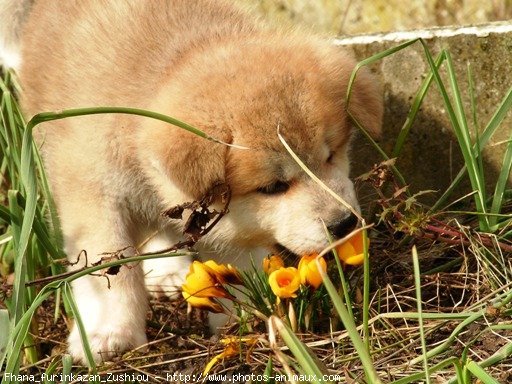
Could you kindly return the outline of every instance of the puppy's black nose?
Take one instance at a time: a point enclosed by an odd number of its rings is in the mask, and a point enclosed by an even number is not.
[[[358,222],[358,217],[351,213],[350,215],[344,218],[340,221],[328,226],[328,230],[332,233],[331,234],[337,238],[341,238],[349,233],[357,226]]]

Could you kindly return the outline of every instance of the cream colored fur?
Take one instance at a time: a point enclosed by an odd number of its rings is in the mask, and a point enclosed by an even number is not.
[[[249,148],[244,150],[216,144],[159,121],[125,115],[102,115],[72,118],[44,124],[36,132],[61,220],[66,252],[73,261],[82,250],[87,250],[89,263],[99,260],[100,254],[138,245],[152,232],[161,231],[149,249],[163,248],[181,238],[182,221],[164,219],[160,214],[171,206],[202,197],[216,182],[229,184],[233,194],[228,213],[200,245],[218,255],[220,260],[248,265],[249,251],[258,247],[276,249],[276,243],[299,255],[326,247],[323,223],[331,227],[343,222],[350,212],[333,199],[302,171],[278,140],[276,128],[310,169],[357,210],[358,205],[349,173],[348,147],[352,130],[345,103],[348,79],[355,63],[351,56],[326,40],[299,31],[272,29],[221,0],[115,0],[42,0],[35,3],[22,34],[20,77],[23,107],[28,118],[37,112],[96,106],[127,106],[153,110],[181,119],[223,141]],[[116,353],[144,344],[147,297],[142,266],[131,265],[110,278],[111,289],[104,278],[86,276],[74,282],[74,293],[96,360],[109,359]],[[378,86],[368,72],[362,70],[354,87],[350,110],[372,134],[379,134],[383,106]],[[159,287],[180,285],[188,268],[189,260],[171,258],[146,264],[149,284]],[[75,360],[85,361],[76,327],[69,336],[69,349]],[[278,181],[290,183],[288,191],[274,194],[263,193],[260,189]],[[85,265],[83,257],[77,267]]]

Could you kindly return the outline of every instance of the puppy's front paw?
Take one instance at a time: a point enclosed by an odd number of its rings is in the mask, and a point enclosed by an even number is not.
[[[179,295],[181,286],[184,282],[190,267],[191,261],[189,257],[169,257],[165,258],[152,259],[144,261],[144,269],[146,286],[148,291],[155,296],[167,296],[171,298],[177,298]]]
[[[88,339],[94,361],[97,363],[110,360],[114,357],[124,352],[141,346],[147,343],[147,338],[144,329],[140,330],[127,326],[118,326],[114,328],[107,326],[92,332],[88,332]],[[76,325],[71,332],[68,339],[69,344],[68,349],[74,361],[83,364],[87,364],[87,360],[79,333]]]

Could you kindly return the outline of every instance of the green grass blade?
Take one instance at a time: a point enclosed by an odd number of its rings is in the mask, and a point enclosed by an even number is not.
[[[512,166],[512,135],[511,133],[507,146],[503,160],[500,173],[496,184],[491,206],[490,213],[494,215],[500,213],[504,200],[505,189],[506,189],[511,174]],[[489,219],[491,230],[495,228],[498,218],[497,216],[491,216]]]
[[[0,82],[0,87],[6,91],[2,95],[2,120],[3,126],[2,134],[4,138],[3,150],[5,154],[6,159],[9,164],[9,169],[11,174],[17,174],[16,170],[20,169],[20,161],[19,150],[21,147],[21,141],[20,132],[16,123],[16,109],[12,93],[8,90],[6,85]],[[16,189],[20,188],[18,180],[15,179],[10,181],[13,183],[11,188]]]
[[[510,357],[512,354],[512,342],[510,342],[503,346],[497,351],[492,355],[479,363],[479,366],[483,368],[498,364],[502,362],[506,359]]]
[[[463,374],[459,359],[452,357],[445,360],[430,367],[429,371],[431,374],[444,369],[448,366],[453,365],[457,375],[456,377],[462,377]],[[420,372],[410,375],[392,382],[389,384],[399,384],[420,383],[425,377],[425,372]],[[459,381],[456,383],[460,384],[463,382]]]
[[[69,383],[69,378],[73,377],[72,376],[72,359],[71,355],[65,353],[62,357],[62,376],[65,380],[64,379],[63,384],[65,383]]]
[[[322,276],[324,284],[328,293],[339,316],[344,325],[347,332],[354,346],[363,365],[368,382],[375,384],[381,383],[381,382],[375,369],[367,348],[360,336],[358,332],[353,318],[349,313],[345,304],[341,296],[339,296],[335,287],[325,271],[318,264],[318,270]]]
[[[353,314],[350,296],[350,288],[345,275],[340,259],[336,250],[336,247],[332,251],[336,265],[340,280],[341,287],[344,297],[346,305],[347,311],[349,312],[349,316],[353,318]],[[327,237],[330,243],[334,242],[332,236],[330,233],[324,223],[324,229]]]
[[[63,295],[68,301],[75,323],[74,327],[77,327],[79,332],[85,357],[87,361],[86,362],[90,370],[93,374],[97,373],[96,365],[93,356],[80,313],[77,306],[72,293],[71,287],[69,283],[65,282],[62,287]]]
[[[472,187],[475,192],[475,202],[478,212],[483,213],[487,213],[486,204],[486,193],[484,176],[482,172],[482,168],[479,164],[480,153],[478,149],[479,142],[476,143],[477,147],[475,150],[471,141],[470,133],[466,118],[466,114],[463,106],[462,99],[451,56],[449,52],[446,52],[447,64],[447,69],[451,87],[455,103],[454,110],[456,114],[457,124],[452,120],[453,127],[468,170],[468,174]],[[479,215],[480,229],[485,231],[489,231],[489,224],[487,215]],[[443,99],[445,99],[445,104],[448,97],[443,95]]]
[[[24,191],[26,202],[17,253],[19,255],[25,255],[28,244],[28,240],[32,232],[32,228],[37,206],[37,181],[35,173],[35,168],[33,158],[33,147],[32,128],[31,126],[27,126],[24,133],[21,154],[21,164],[20,175],[24,189]]]
[[[467,64],[468,82],[468,90],[470,101],[473,129],[475,137],[475,142],[473,146],[473,151],[476,164],[478,168],[478,173],[480,174],[485,186],[485,177],[483,161],[482,150],[483,150],[480,145],[480,131],[477,116],[477,107],[476,98],[474,90],[475,87],[471,69],[470,63]],[[487,199],[486,195],[483,196]]]
[[[410,361],[410,365],[413,365],[423,361],[426,358],[430,359],[447,350],[456,339],[456,338],[465,328],[479,319],[485,315],[484,310],[477,312],[473,313],[468,316],[455,328],[447,339],[442,343],[433,348],[427,352],[425,356],[421,356],[413,359]],[[423,314],[423,318],[426,318],[425,314]],[[446,313],[441,315],[446,316]]]
[[[482,150],[501,124],[503,120],[512,106],[512,88],[510,88],[500,104],[484,129],[479,139],[478,145]],[[444,204],[447,199],[459,184],[467,170],[465,165],[459,172],[449,187],[431,208],[430,212],[436,211]],[[474,149],[476,149],[476,143]]]
[[[471,65],[468,61],[467,67],[468,79],[468,91],[470,99],[472,122],[475,132],[479,135],[479,127],[477,115],[477,105],[475,91],[475,87],[473,74],[471,69]],[[479,137],[477,139],[477,145],[480,141]]]
[[[418,255],[417,251],[416,246],[413,246],[412,251],[413,264],[415,285],[417,307],[419,328],[422,351],[423,359],[423,366],[425,374],[425,380],[426,384],[430,384],[430,377],[428,361],[427,353],[427,349],[425,336],[422,306],[421,284],[420,273],[420,269]]]
[[[500,384],[500,382],[499,382],[492,377],[487,373],[477,364],[473,361],[470,361],[466,366],[466,367],[474,376],[478,378],[481,383],[486,384]]]
[[[294,333],[282,320],[275,316],[271,316],[269,320],[282,338],[296,359],[301,368],[303,369],[305,374],[309,376],[310,382],[321,383],[332,383],[329,381],[323,380],[322,378],[326,373],[321,370],[310,351],[297,337]]]
[[[20,253],[19,250],[22,246],[21,241],[23,213],[21,208],[18,204],[18,191],[11,191],[8,192],[9,204],[9,209],[13,219],[11,222],[11,228],[15,253],[15,278],[13,288],[13,293],[11,298],[13,311],[11,315],[11,331],[20,320],[26,307],[26,291],[24,285],[26,278],[26,262],[25,253]],[[12,362],[12,367],[14,371],[17,371],[19,363],[19,354],[18,358]],[[8,353],[12,351],[10,344],[7,348]],[[28,237],[26,241],[28,244]]]
[[[414,98],[407,116],[405,121],[400,131],[391,155],[391,159],[392,158],[398,157],[401,153],[403,147],[422,104],[425,97],[433,81],[433,74],[434,73],[430,72],[421,84],[420,88]],[[435,64],[438,70],[445,59],[445,55],[442,53],[437,57]]]
[[[5,360],[7,350],[8,340],[8,336],[10,333],[10,324],[9,313],[7,309],[0,309],[0,367],[2,367]]]
[[[43,216],[40,211],[36,207],[36,215],[34,219],[33,226],[33,230],[36,236],[44,248],[52,258],[57,259],[64,257],[64,254],[62,250],[59,250],[52,240],[51,236],[48,232],[48,228]],[[22,195],[18,195],[18,200],[19,204],[22,208],[26,208],[26,199]]]
[[[512,107],[512,86],[508,91],[503,100],[493,115],[490,119],[483,132],[480,138],[480,147],[484,147],[493,135],[504,119]]]
[[[397,52],[404,49],[417,42],[420,39],[414,39],[403,43],[399,45],[378,53],[374,55],[359,62],[355,67],[350,77],[348,85],[346,98],[348,107],[351,98],[353,85],[356,79],[358,71],[363,67],[370,65],[376,62],[381,60],[386,57],[396,53]]]
[[[369,246],[369,242],[367,230],[365,229],[363,232],[363,248],[364,252],[363,275],[363,339],[365,344],[368,351],[370,351],[370,343],[369,320],[370,298],[370,267]],[[366,224],[365,222],[363,219],[362,224],[363,228]]]
[[[62,250],[64,242],[60,224],[60,220],[57,211],[55,201],[54,201],[44,169],[39,151],[36,151],[35,161],[37,165],[37,168],[41,170],[40,175],[40,180],[41,192],[46,203],[47,210],[48,214],[46,215],[47,221],[46,220],[47,225],[44,227],[48,230],[46,232],[50,235],[53,240],[51,243],[55,246],[56,250],[58,251],[56,255],[50,252],[51,255],[55,258],[65,258],[64,250]]]
[[[50,364],[45,371],[44,384],[54,384],[55,382],[56,381],[50,379],[54,377],[60,377],[58,376],[53,376],[51,375],[56,375],[55,372],[59,364],[59,361],[56,357]]]
[[[267,364],[263,375],[268,378],[267,381],[264,382],[267,384],[274,384],[275,382],[275,380],[273,378],[273,362],[271,357],[270,357]]]
[[[74,117],[81,116],[103,114],[126,114],[142,116],[162,121],[186,130],[196,135],[208,140],[233,147],[244,148],[224,142],[208,135],[202,131],[182,121],[163,114],[143,109],[122,107],[92,107],[88,108],[69,109],[61,112],[48,112],[40,113],[32,117],[32,118],[27,125],[33,127],[41,123],[51,121]]]

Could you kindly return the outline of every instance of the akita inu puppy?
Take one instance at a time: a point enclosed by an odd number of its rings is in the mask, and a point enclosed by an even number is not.
[[[161,213],[172,206],[200,198],[219,182],[228,185],[232,195],[228,214],[199,242],[217,253],[222,260],[241,265],[256,246],[300,255],[320,250],[327,245],[324,224],[338,238],[355,226],[358,205],[349,173],[348,149],[353,128],[347,113],[346,97],[349,78],[355,64],[353,57],[326,39],[300,31],[268,27],[250,15],[221,0],[36,0],[31,7],[24,22],[4,39],[4,50],[18,67],[22,105],[27,118],[39,112],[98,106],[124,106],[156,111],[187,122],[219,140],[234,146],[209,141],[162,121],[130,115],[114,114],[76,117],[41,124],[36,133],[58,211],[67,255],[72,262],[85,249],[90,264],[99,260],[102,253],[126,249],[124,256],[135,253],[137,248],[150,233],[159,232],[150,249],[164,248],[180,240],[184,221],[163,218]],[[110,276],[110,289],[105,278],[90,276],[75,280],[73,290],[92,350],[98,360],[146,343],[145,326],[147,299],[144,268],[139,264],[121,268],[117,275]],[[379,134],[383,109],[379,88],[370,73],[362,69],[357,77],[348,109],[371,134]],[[188,269],[189,259],[172,257],[144,265],[152,284],[179,286]],[[331,197],[297,165],[278,138],[278,130],[292,149],[317,176],[350,205],[351,210]],[[69,350],[76,360],[85,361],[79,333],[75,326],[69,337]],[[20,53],[16,52],[15,38],[20,37]],[[83,267],[86,259],[82,257],[76,267]],[[7,0],[6,5],[26,3]]]

